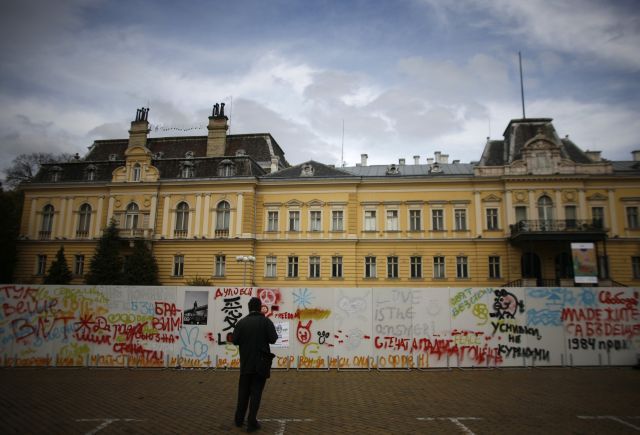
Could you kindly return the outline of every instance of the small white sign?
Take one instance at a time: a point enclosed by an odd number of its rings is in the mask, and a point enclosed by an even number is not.
[[[271,347],[278,348],[289,348],[289,334],[290,326],[288,321],[283,322],[276,322],[274,323],[278,337],[278,338],[275,344],[271,345]]]

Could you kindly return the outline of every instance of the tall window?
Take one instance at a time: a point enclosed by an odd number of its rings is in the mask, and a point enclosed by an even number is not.
[[[297,278],[298,276],[298,257],[296,256],[290,256],[288,257],[288,261],[287,276],[290,278]]]
[[[83,255],[75,255],[74,260],[74,275],[78,276],[82,276],[84,273],[84,262],[85,256]]]
[[[88,235],[90,228],[90,224],[92,209],[89,204],[85,203],[80,207],[79,214],[78,226],[77,231],[77,237],[85,237]]]
[[[592,207],[592,221],[593,225],[597,228],[604,228],[604,208],[602,207]]]
[[[575,205],[569,205],[565,206],[565,223],[567,228],[576,228],[577,222],[576,223],[577,217],[577,209]]]
[[[139,208],[136,203],[131,202],[127,207],[125,215],[125,229],[134,229],[138,228]]]
[[[310,231],[320,231],[322,230],[322,226],[321,211],[319,211],[313,210],[315,211],[310,211]]]
[[[226,256],[224,255],[216,255],[215,258],[215,276],[218,277],[223,277],[225,276],[226,268]]]
[[[188,164],[187,164],[182,167],[182,171],[181,172],[182,178],[192,178],[194,174],[194,171],[192,166]]]
[[[333,257],[332,258],[332,278],[342,278],[343,276],[343,258],[340,256],[335,256]]]
[[[386,213],[386,230],[389,231],[398,231],[399,229],[398,218],[398,210],[387,210]]]
[[[364,230],[367,231],[375,231],[376,229],[376,211],[374,210],[365,210],[365,226]]]
[[[465,209],[455,209],[454,213],[455,221],[455,229],[460,231],[463,230],[467,230],[467,226],[466,211]]]
[[[188,232],[189,208],[188,204],[185,202],[180,202],[176,208],[175,237],[186,237]]]
[[[310,257],[309,258],[309,277],[312,278],[320,278],[320,257],[318,256],[312,256]]]
[[[233,162],[229,160],[225,160],[220,163],[220,165],[218,168],[218,175],[221,177],[230,177],[234,175],[235,171]]]
[[[267,218],[267,231],[278,231],[279,223],[279,212],[277,211],[268,211]]]
[[[140,181],[141,177],[141,165],[137,163],[135,164],[134,164],[132,172],[132,180],[135,181]]]
[[[410,268],[411,278],[422,278],[422,257],[420,256],[412,256],[410,259]]]
[[[376,257],[370,256],[366,257],[365,258],[365,278],[374,278],[377,276],[376,273]]]
[[[230,222],[230,204],[226,201],[222,201],[217,205],[216,214],[216,237],[227,237],[229,232]]]
[[[539,220],[544,221],[551,221],[553,218],[553,203],[550,197],[544,195],[539,198],[538,203],[538,214]]]
[[[629,229],[637,229],[640,227],[639,223],[638,212],[638,207],[633,206],[635,207],[627,207],[626,209],[627,225]]]
[[[45,255],[38,255],[37,257],[36,270],[36,275],[44,275],[46,272],[46,264],[47,256]]]
[[[390,278],[398,278],[399,274],[398,265],[398,257],[396,256],[388,256],[387,259],[387,277]]]
[[[432,212],[432,230],[435,231],[440,231],[444,230],[444,210],[440,209],[433,209]]]
[[[636,279],[640,279],[640,256],[633,256],[632,259],[632,270],[633,278]]]
[[[486,211],[486,226],[487,230],[496,230],[499,228],[498,223],[498,209],[496,208],[487,208]]]
[[[433,277],[436,278],[445,278],[445,257],[443,256],[435,256],[433,259]]]
[[[49,238],[51,235],[53,223],[54,213],[54,208],[51,204],[47,204],[49,205],[44,206],[42,213],[42,223],[41,227],[40,238]]]
[[[467,278],[469,277],[468,268],[468,257],[464,256],[459,256],[457,257],[456,258],[456,273],[457,278]]]
[[[342,210],[333,210],[332,213],[332,231],[343,231],[344,229],[344,221],[343,216],[344,214]]]
[[[88,167],[86,171],[86,177],[87,181],[94,181],[96,178],[96,171],[97,171],[95,166],[92,165]]]
[[[298,211],[289,211],[289,231],[300,231],[300,212]]]
[[[409,211],[410,219],[410,231],[420,231],[422,230],[421,219],[421,210],[411,210]]]
[[[501,278],[501,272],[500,257],[498,256],[489,256],[489,278],[496,279]]]
[[[273,278],[277,277],[277,257],[275,256],[267,256],[266,259],[265,277]]]
[[[515,214],[516,222],[518,222],[518,223],[522,221],[527,220],[527,210],[526,206],[516,206],[515,209]]]
[[[184,275],[184,255],[175,255],[173,259],[173,276],[178,277],[180,277]]]

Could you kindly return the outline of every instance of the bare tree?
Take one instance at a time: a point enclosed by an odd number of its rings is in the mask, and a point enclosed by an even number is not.
[[[5,170],[5,183],[6,187],[13,189],[23,182],[27,182],[33,179],[43,164],[61,162],[70,160],[72,156],[66,153],[58,154],[35,152],[37,153],[23,154],[19,155],[13,160],[10,167]]]

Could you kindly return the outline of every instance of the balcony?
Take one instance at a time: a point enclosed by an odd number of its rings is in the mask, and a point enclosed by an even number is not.
[[[510,241],[514,243],[526,241],[564,241],[568,242],[575,241],[596,241],[606,239],[607,231],[600,220],[579,220],[571,219],[569,220],[523,220],[515,224],[510,226],[511,233],[510,237]]]
[[[216,229],[214,234],[215,238],[228,238],[229,236],[229,230],[227,229]]]
[[[41,240],[50,240],[51,238],[51,231],[47,231],[43,230],[44,231],[39,231],[38,236],[40,241]]]
[[[150,221],[150,212],[139,212],[134,214],[125,212],[116,212],[112,217],[116,220],[119,238],[128,239],[144,239],[151,238],[154,231],[149,225]]]

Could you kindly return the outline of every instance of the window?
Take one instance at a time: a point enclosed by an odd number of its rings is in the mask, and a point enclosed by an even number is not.
[[[635,207],[627,207],[626,209],[627,221],[627,225],[629,229],[638,229],[639,227],[638,212],[638,207],[633,206]]]
[[[501,272],[500,257],[498,256],[489,256],[489,278],[496,279],[501,278]]]
[[[287,276],[290,278],[297,278],[298,276],[298,257],[296,256],[289,256],[288,259],[288,263]]]
[[[79,213],[79,217],[77,231],[77,237],[87,237],[90,229],[90,224],[92,208],[89,204],[85,203],[80,208]]]
[[[182,178],[191,178],[194,176],[194,172],[193,168],[190,164],[186,164],[184,165],[183,165],[181,173]]]
[[[223,277],[225,276],[226,268],[226,256],[224,255],[216,255],[215,258],[215,276],[218,277]]]
[[[389,231],[397,231],[399,230],[398,219],[398,210],[387,210],[386,213],[386,230]]]
[[[92,165],[88,167],[86,171],[86,177],[87,181],[94,181],[96,178],[96,174],[97,170],[95,166]]]
[[[499,227],[498,222],[498,209],[496,208],[487,208],[486,211],[486,226],[487,230],[498,230]]]
[[[309,257],[309,277],[312,278],[320,278],[320,257],[318,256],[311,256],[313,257]]]
[[[278,231],[279,223],[279,212],[277,211],[268,211],[267,220],[267,231]]]
[[[516,206],[515,209],[515,214],[516,222],[519,223],[519,222],[527,220],[527,210],[526,206]]]
[[[365,258],[365,278],[376,278],[376,257],[370,256],[366,257]]]
[[[599,228],[604,228],[604,222],[605,224],[604,215],[604,208],[602,207],[592,207],[591,212],[592,210],[592,223],[594,227]]]
[[[126,207],[125,220],[125,229],[134,229],[138,228],[139,208],[136,203],[131,203]]]
[[[78,276],[82,276],[84,273],[84,262],[85,256],[83,255],[75,255],[74,262],[74,275]]]
[[[233,162],[229,160],[225,160],[220,163],[220,165],[218,168],[218,175],[221,177],[230,177],[234,175],[235,171]]]
[[[432,210],[432,230],[435,231],[443,231],[444,229],[444,211],[441,209],[436,209]]]
[[[184,255],[175,255],[173,259],[173,276],[175,277],[179,277],[183,276],[184,272]]]
[[[396,256],[388,256],[387,259],[387,277],[390,278],[398,278],[399,275],[398,270],[398,257]]]
[[[49,205],[44,206],[42,213],[42,222],[40,236],[41,239],[48,239],[51,235],[53,223],[54,213],[55,212],[54,208],[51,204],[47,204]]]
[[[441,279],[445,278],[445,257],[441,256],[435,256],[433,259],[433,277],[436,278]]]
[[[265,276],[270,278],[274,278],[277,277],[277,257],[275,256],[267,256],[266,259],[266,263]]]
[[[176,214],[175,233],[174,233],[176,237],[186,237],[188,232],[189,208],[188,204],[185,202],[180,202],[176,208]]]
[[[365,210],[365,226],[364,230],[367,231],[375,231],[376,229],[376,211],[374,210]]]
[[[44,275],[46,272],[46,264],[47,256],[45,255],[38,255],[37,257],[36,270],[36,275]]]
[[[50,176],[50,180],[53,182],[57,182],[60,181],[61,177],[62,168],[58,166],[54,166],[51,170]]]
[[[633,256],[632,259],[632,270],[633,278],[636,279],[640,279],[640,256]]]
[[[230,204],[226,201],[222,201],[217,205],[216,214],[216,226],[215,237],[227,237],[229,233],[230,221]]]
[[[322,231],[321,211],[310,211],[310,231]]]
[[[409,211],[410,219],[410,231],[420,231],[422,230],[421,219],[421,210],[411,210]]]
[[[420,256],[412,256],[410,259],[410,268],[411,278],[422,278],[422,257]]]
[[[553,203],[550,197],[544,195],[539,198],[538,203],[538,216],[539,220],[544,221],[549,221],[553,219]]]
[[[570,229],[572,228],[576,228],[577,224],[576,219],[577,221],[577,209],[575,205],[569,205],[565,206],[565,221],[566,227]]]
[[[455,229],[456,230],[460,231],[467,230],[466,214],[466,210],[464,209],[455,209],[454,211]]]
[[[343,231],[344,229],[344,222],[343,215],[344,215],[342,210],[333,210],[332,213],[332,231]]]
[[[468,257],[464,256],[459,256],[457,257],[456,258],[456,274],[457,278],[467,278],[469,277],[468,270]]]
[[[140,181],[141,179],[141,168],[140,164],[136,163],[137,164],[134,164],[132,172],[132,181]]]
[[[343,276],[343,258],[340,256],[335,256],[333,257],[332,258],[332,278],[342,278]]]
[[[300,212],[298,211],[289,211],[289,231],[299,231],[300,229]]]

